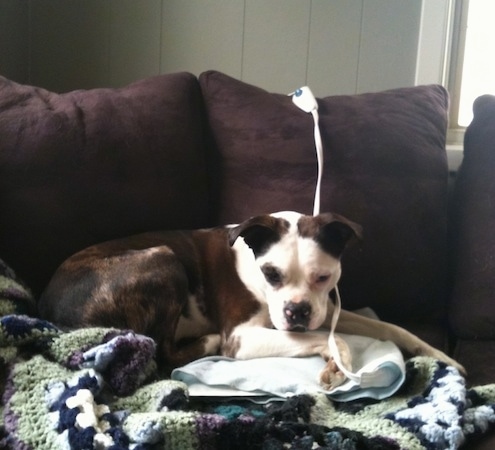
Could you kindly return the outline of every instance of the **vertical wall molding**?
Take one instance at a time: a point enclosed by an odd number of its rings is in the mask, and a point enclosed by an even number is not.
[[[420,27],[418,39],[418,48],[416,64],[415,84],[429,84],[431,83],[446,84],[447,80],[449,54],[451,39],[454,4],[454,0],[422,0],[422,5]]]

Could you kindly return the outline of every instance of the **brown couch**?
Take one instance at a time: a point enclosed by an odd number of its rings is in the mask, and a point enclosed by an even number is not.
[[[57,266],[69,255],[93,243],[148,230],[203,227],[235,222],[256,214],[288,209],[311,213],[316,174],[312,117],[296,108],[287,95],[271,93],[211,70],[197,78],[185,72],[144,79],[121,89],[99,89],[58,94],[0,79],[0,256],[38,296]],[[475,103],[475,117],[466,134],[464,163],[458,173],[453,198],[449,203],[449,177],[445,147],[449,98],[441,86],[421,86],[360,95],[326,97],[318,100],[325,157],[321,210],[341,213],[364,226],[364,241],[345,255],[340,292],[347,310],[370,305],[382,319],[403,325],[432,344],[452,354],[468,368],[470,384],[495,383],[495,303],[491,302],[495,291],[495,165],[495,97],[484,96]]]

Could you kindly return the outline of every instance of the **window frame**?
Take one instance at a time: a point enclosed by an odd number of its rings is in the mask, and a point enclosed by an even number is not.
[[[445,71],[445,75],[444,85],[449,92],[451,100],[450,106],[449,129],[449,140],[455,143],[461,142],[465,131],[465,127],[458,125],[460,98],[460,94],[462,82],[463,60],[464,60],[467,24],[469,6],[470,0],[454,0],[453,4],[451,22],[452,22],[451,35],[449,38],[448,61],[448,70]]]
[[[447,150],[449,154],[449,165],[451,158],[455,161],[451,167],[455,168],[462,154],[465,127],[457,125],[459,106],[462,65],[467,24],[467,12],[469,5],[469,0],[422,0],[421,23],[419,36],[415,82],[416,85],[433,84],[440,84],[448,90],[450,96],[449,125],[447,136]],[[455,158],[451,157],[451,153],[455,154]]]

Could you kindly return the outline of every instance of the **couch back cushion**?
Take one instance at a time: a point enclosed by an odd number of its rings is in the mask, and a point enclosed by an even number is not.
[[[0,255],[36,293],[46,284],[56,267],[69,255],[93,243],[142,231],[164,228],[193,228],[206,225],[208,210],[207,183],[203,138],[204,126],[201,95],[197,78],[187,72],[149,78],[119,89],[98,89],[58,94],[30,86],[18,84],[0,77]]]
[[[438,317],[444,310],[446,298],[447,254],[447,195],[448,173],[445,147],[448,101],[448,94],[441,86],[423,86],[350,96],[337,96],[318,99],[321,131],[325,156],[321,203],[321,210],[337,212],[364,226],[364,241],[345,253],[341,291],[345,308],[372,306],[383,319],[404,321]],[[287,95],[273,94],[217,72],[209,71],[199,77],[206,107],[216,162],[213,181],[215,194],[218,198],[217,221],[225,223],[237,222],[253,215],[280,210],[295,210],[305,213],[312,213],[317,168],[314,146],[312,116],[298,109]]]
[[[450,312],[451,325],[458,336],[467,339],[495,339],[495,309],[494,305],[495,283],[495,96],[485,95],[475,100],[473,107],[474,117],[465,134],[464,145],[464,158],[457,175],[454,193],[453,207],[454,242],[456,267],[454,281],[453,303]]]

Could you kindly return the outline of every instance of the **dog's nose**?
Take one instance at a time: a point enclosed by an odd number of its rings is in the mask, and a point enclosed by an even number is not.
[[[292,330],[303,329],[303,331],[307,329],[309,323],[311,312],[311,306],[308,301],[296,302],[298,303],[290,302],[287,303],[284,308],[284,315],[287,322]]]

